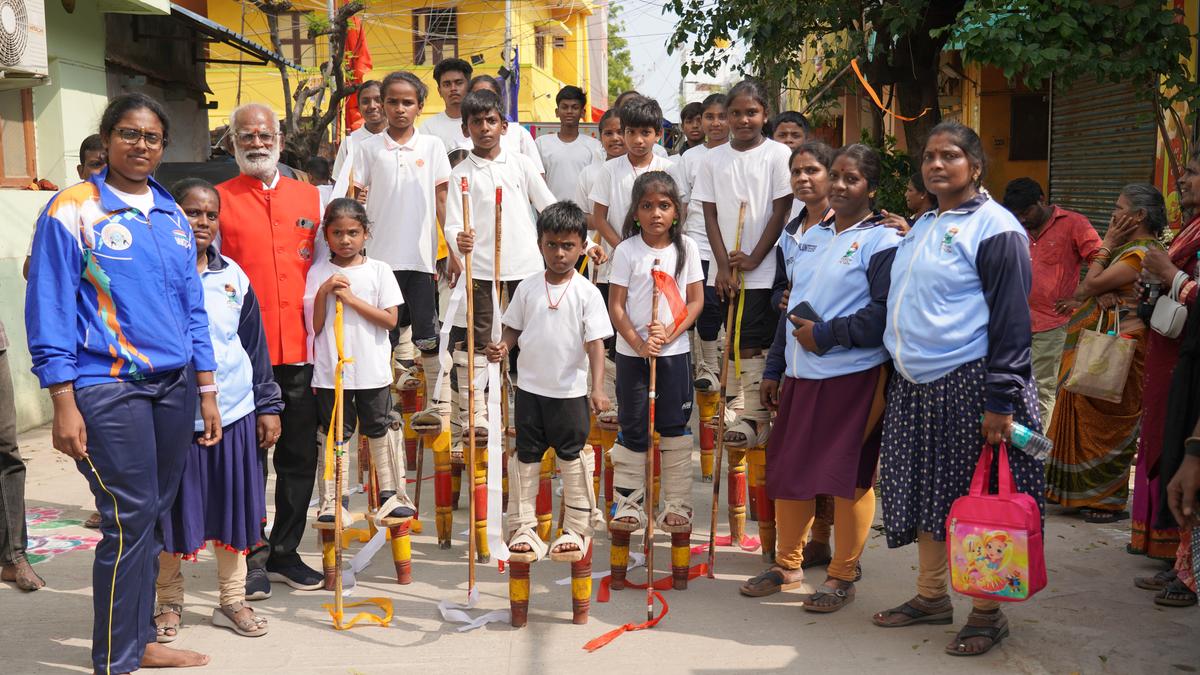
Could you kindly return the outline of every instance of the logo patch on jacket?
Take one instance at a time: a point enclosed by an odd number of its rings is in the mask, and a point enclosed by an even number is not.
[[[173,229],[172,233],[178,245],[188,250],[191,250],[191,242],[187,232],[180,229]]]
[[[105,246],[115,251],[123,251],[129,249],[133,242],[132,234],[130,230],[122,224],[115,222],[109,222],[101,231],[100,238]]]
[[[856,253],[859,249],[859,244],[857,241],[852,243],[848,249],[837,262],[843,265],[850,265]]]
[[[237,290],[232,284],[225,284],[223,289],[225,293],[227,304],[231,307],[239,307],[240,305],[237,295]]]
[[[951,253],[952,251],[953,238],[958,234],[959,230],[957,227],[949,227],[946,233],[941,244],[941,248],[944,253]]]

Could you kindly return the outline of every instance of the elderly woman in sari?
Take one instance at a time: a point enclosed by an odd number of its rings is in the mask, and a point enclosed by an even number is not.
[[[1047,464],[1047,501],[1078,509],[1087,522],[1109,523],[1128,518],[1127,504],[1130,469],[1137,447],[1142,409],[1142,389],[1148,329],[1136,315],[1138,300],[1137,282],[1145,255],[1150,250],[1163,250],[1157,239],[1167,224],[1164,199],[1157,189],[1147,184],[1126,185],[1118,198],[1103,243],[1074,294],[1074,300],[1060,303],[1060,312],[1075,307],[1069,322],[1059,377],[1059,393],[1047,434],[1055,445]],[[1076,393],[1064,387],[1076,363],[1080,337],[1084,330],[1097,330],[1098,326],[1136,339],[1136,348],[1125,379],[1121,401],[1113,402]]]

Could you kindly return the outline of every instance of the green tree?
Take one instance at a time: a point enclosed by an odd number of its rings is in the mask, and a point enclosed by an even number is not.
[[[1158,0],[1128,0],[1100,2],[1085,0],[888,0],[785,2],[774,0],[726,0],[715,5],[707,0],[669,0],[670,8],[680,19],[669,42],[670,49],[691,52],[684,69],[713,73],[730,55],[713,47],[720,41],[739,39],[744,46],[747,65],[768,82],[782,83],[789,73],[799,70],[803,44],[821,39],[828,71],[838,74],[855,57],[872,86],[893,85],[899,114],[919,118],[903,123],[910,148],[919,146],[940,118],[937,85],[940,54],[950,42],[961,47],[967,60],[993,65],[1032,86],[1040,86],[1052,73],[1057,86],[1068,86],[1084,75],[1104,80],[1154,81],[1161,77],[1167,88],[1148,86],[1140,89],[1163,105],[1200,96],[1200,86],[1190,80],[1184,58],[1190,51],[1189,33],[1178,12]]]
[[[610,3],[607,28],[608,38],[608,93],[610,104],[620,93],[634,88],[631,57],[627,39],[620,35],[625,29],[624,22],[619,19],[620,7],[615,3]]]

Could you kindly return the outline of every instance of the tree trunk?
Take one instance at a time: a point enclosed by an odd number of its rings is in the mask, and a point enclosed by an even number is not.
[[[290,105],[292,99],[289,74],[286,66],[277,62],[277,67],[280,73],[285,113],[283,128],[289,134],[296,132],[295,124]],[[264,12],[268,23],[269,35],[273,51],[282,55],[282,46],[280,40],[278,21],[278,17],[275,13]]]
[[[916,78],[898,82],[895,86],[899,115],[917,118],[903,123],[905,134],[905,145],[910,156],[919,157],[930,132],[935,125],[941,121],[938,97],[937,69],[924,69],[916,74]]]

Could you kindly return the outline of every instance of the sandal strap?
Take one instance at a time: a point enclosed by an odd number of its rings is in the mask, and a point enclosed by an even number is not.
[[[1002,624],[996,623],[988,626],[976,625],[968,623],[958,632],[955,639],[959,642],[963,642],[969,639],[979,637],[987,638],[994,643],[1002,630]]]
[[[900,613],[914,619],[919,619],[934,614],[944,610],[925,611],[912,604],[912,601],[910,600],[897,607],[887,610],[887,614]],[[947,601],[946,604],[948,608],[952,605]]]
[[[159,603],[155,605],[154,614],[155,618],[169,612],[181,617],[183,609],[182,604],[166,603]]]
[[[768,581],[774,582],[778,585],[782,585],[785,581],[784,577],[780,571],[774,568],[771,568],[748,580],[750,584],[757,584]]]

